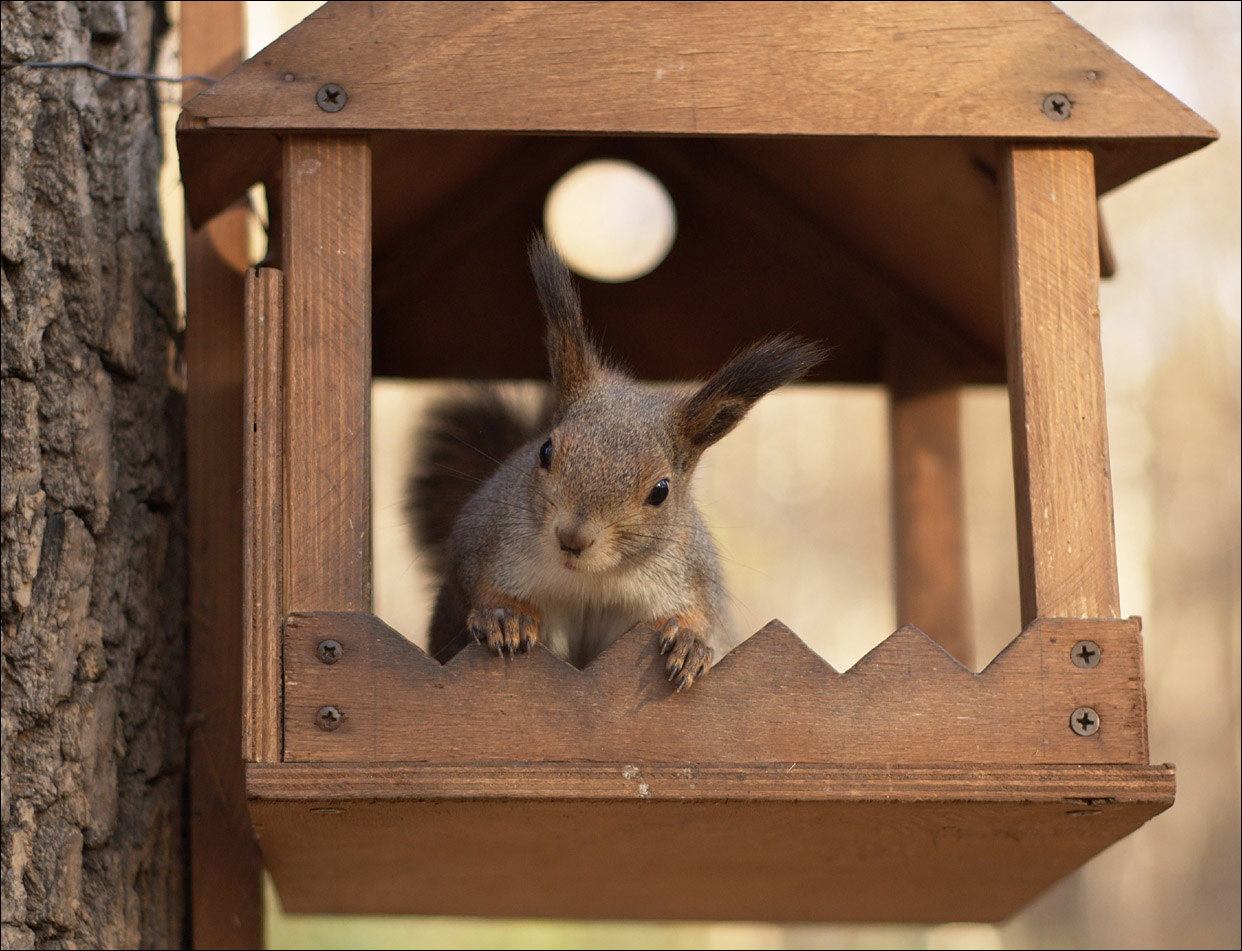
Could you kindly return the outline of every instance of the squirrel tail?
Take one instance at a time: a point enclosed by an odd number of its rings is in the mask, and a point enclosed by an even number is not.
[[[417,545],[428,555],[435,570],[442,574],[447,568],[446,544],[463,505],[509,455],[541,433],[550,414],[546,394],[540,407],[529,406],[494,387],[481,385],[440,398],[429,408],[426,421],[417,436],[406,494],[406,513]]]

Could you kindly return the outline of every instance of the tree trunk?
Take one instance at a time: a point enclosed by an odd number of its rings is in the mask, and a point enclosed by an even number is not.
[[[111,78],[79,68],[33,68],[20,63],[89,60],[117,70],[151,72],[165,27],[162,4],[137,2],[3,3],[2,399],[2,752],[2,935],[4,948],[182,947],[185,900],[183,682],[185,585],[182,402],[179,385],[175,296],[156,202],[161,143],[156,119],[157,95],[169,91],[142,80]]]

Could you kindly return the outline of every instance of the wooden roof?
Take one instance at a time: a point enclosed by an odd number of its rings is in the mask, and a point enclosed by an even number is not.
[[[447,307],[468,322],[529,296],[521,251],[551,182],[579,160],[600,154],[632,158],[666,180],[683,225],[673,256],[650,277],[588,305],[604,328],[637,330],[620,311],[641,304],[653,331],[650,355],[623,353],[643,371],[658,376],[669,356],[666,314],[705,302],[687,277],[740,267],[772,273],[760,302],[723,291],[714,319],[744,319],[743,308],[773,302],[805,329],[825,310],[858,316],[832,323],[838,379],[874,379],[880,354],[876,327],[916,324],[976,379],[995,379],[1003,366],[995,141],[1020,139],[1089,141],[1101,192],[1215,139],[1215,129],[1047,2],[1012,2],[772,3],[329,3],[186,105],[179,126],[182,169],[192,221],[199,225],[279,166],[278,133],[293,130],[373,133],[376,372],[425,372],[398,333],[385,337],[385,308]],[[534,337],[528,354],[500,341],[496,359],[517,375],[542,373],[542,357]],[[460,373],[447,340],[441,351],[423,333],[419,353],[441,373]],[[463,276],[497,264],[501,247],[511,251],[492,280],[463,295]],[[341,86],[348,101],[335,113],[320,109],[315,94],[326,82]],[[1068,98],[1070,118],[1050,119],[1043,102],[1053,92]],[[720,354],[704,354],[702,368],[678,360],[669,372],[708,370]],[[693,233],[731,236],[697,249],[684,246]],[[744,340],[743,329],[719,344],[723,353]],[[707,322],[685,332],[701,342]]]
[[[922,136],[1123,140],[1146,156],[1103,178],[1110,186],[1217,137],[1210,125],[1047,2],[737,3],[376,3],[330,2],[185,106],[182,133],[280,129],[624,133],[628,134]],[[320,86],[331,81],[345,88],[349,103],[337,113],[323,112],[314,99]],[[1060,92],[1072,102],[1071,119],[1053,122],[1041,109],[1046,95]],[[200,183],[190,182],[191,203],[201,214]]]

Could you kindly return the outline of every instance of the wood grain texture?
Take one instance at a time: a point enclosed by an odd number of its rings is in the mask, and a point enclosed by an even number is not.
[[[190,566],[189,646],[188,651],[190,815],[191,941],[195,948],[255,948],[262,942],[260,857],[246,808],[241,740],[242,730],[243,606],[242,538],[243,324],[247,215],[238,204],[186,237],[187,277],[186,356],[188,371],[187,406],[187,465]],[[187,72],[213,72],[241,61],[242,4],[188,2],[182,5],[182,63]]]
[[[282,183],[282,253],[285,313],[285,506],[284,565],[286,606],[292,610],[370,610],[369,396],[370,388],[371,215],[370,147],[365,136],[296,136],[285,138]]]
[[[283,373],[283,276],[280,271],[266,268],[249,270],[246,275],[244,469],[244,605],[245,609],[242,725],[244,758],[250,762],[279,762],[281,738],[283,588],[282,565],[284,406]]]
[[[1174,796],[1172,767],[865,768],[795,764],[691,766],[623,763],[557,764],[336,766],[259,764],[250,768],[251,807],[264,853],[287,910],[577,917],[800,921],[910,921],[999,920],[1019,908],[1051,883],[1167,807]]]
[[[203,127],[343,130],[420,129],[815,135],[1206,138],[1214,134],[1208,124],[1047,3],[1018,2],[989,7],[963,2],[841,3],[521,3],[473,4],[433,3],[328,3],[225,80],[193,99],[185,114]],[[345,88],[349,102],[340,112],[325,113],[316,106],[315,91],[329,80]],[[1041,110],[1049,92],[1064,92],[1073,102],[1072,119],[1053,123]]]
[[[893,634],[842,676],[776,621],[733,650],[691,691],[672,693],[650,627],[628,632],[581,672],[540,648],[506,661],[474,645],[442,666],[381,622],[364,614],[292,615],[285,624],[285,760],[289,762],[599,762],[603,761],[721,763],[753,762],[938,764],[1147,763],[1139,622],[1040,620],[1022,634],[979,675],[969,672],[919,631],[908,626]],[[1097,641],[1108,661],[1090,670],[1072,666],[1070,648],[1083,637]],[[1075,735],[1068,718],[1079,705],[1096,709],[1103,727],[1090,738]],[[317,644],[328,636],[344,645],[340,662],[325,666],[316,656]],[[336,730],[324,731],[316,725],[317,712],[330,704],[344,717]]]
[[[1023,624],[1037,617],[1118,617],[1119,601],[1098,304],[1099,248],[1092,154],[1084,148],[1017,145],[1002,150],[1005,318],[1016,497]]]
[[[897,619],[933,633],[942,647],[969,668],[974,666],[974,642],[971,630],[960,427],[961,379],[923,345],[906,337],[892,335],[889,342],[887,368]]]

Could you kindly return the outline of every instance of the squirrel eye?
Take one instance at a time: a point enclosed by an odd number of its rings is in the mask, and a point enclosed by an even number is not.
[[[654,506],[658,506],[666,500],[669,492],[669,480],[665,478],[656,483],[647,499],[647,503]]]
[[[549,438],[541,447],[539,451],[539,463],[540,467],[546,470],[550,469],[552,457],[552,442]]]

